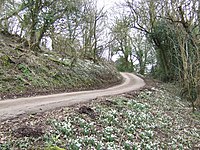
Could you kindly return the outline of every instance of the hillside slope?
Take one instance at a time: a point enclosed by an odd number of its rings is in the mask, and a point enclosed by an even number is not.
[[[76,59],[76,62],[74,63],[71,58],[61,59],[58,53],[52,51],[48,51],[42,52],[37,55],[23,47],[21,43],[21,39],[17,36],[12,35],[5,33],[0,33],[0,99],[13,98],[24,96],[30,96],[61,92],[72,91],[101,88],[110,86],[119,83],[122,79],[120,75],[112,64],[107,62],[103,62],[94,63],[89,60]]]

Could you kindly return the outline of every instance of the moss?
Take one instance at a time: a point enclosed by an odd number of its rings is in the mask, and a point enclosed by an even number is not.
[[[0,64],[5,67],[9,67],[14,63],[9,56],[4,54],[5,55],[1,55],[0,58]]]

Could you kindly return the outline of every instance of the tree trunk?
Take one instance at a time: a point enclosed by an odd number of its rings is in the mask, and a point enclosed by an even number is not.
[[[37,30],[36,26],[38,22],[38,16],[40,4],[40,0],[35,0],[37,1],[33,2],[34,3],[34,7],[30,9],[31,11],[31,19],[32,21],[30,29],[30,48],[33,50],[35,50],[35,44],[37,43],[36,30]]]
[[[93,50],[94,48],[93,53],[93,60],[95,64],[96,60],[97,48],[97,38],[96,34],[97,24],[97,20],[95,15],[94,25],[93,29],[94,28],[93,32],[94,42],[94,46]]]

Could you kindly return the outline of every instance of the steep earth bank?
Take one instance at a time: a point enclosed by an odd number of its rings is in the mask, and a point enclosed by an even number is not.
[[[102,60],[95,63],[91,60],[86,60],[75,58],[66,57],[65,59],[61,59],[60,54],[55,51],[43,51],[36,54],[32,52],[27,50],[26,46],[22,45],[21,39],[17,36],[11,35],[7,33],[0,33],[0,99],[16,98],[19,97],[28,96],[43,95],[47,94],[64,92],[84,90],[93,89],[97,89],[111,86],[120,83],[122,79],[121,75],[117,71],[114,66],[110,63]]]

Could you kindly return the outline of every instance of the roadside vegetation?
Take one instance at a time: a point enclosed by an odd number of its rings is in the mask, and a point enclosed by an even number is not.
[[[106,61],[107,60],[99,60],[97,64],[90,60],[82,59],[77,59],[75,63],[68,57],[62,59],[58,52],[46,51],[39,53],[36,56],[34,53],[22,51],[20,49],[16,49],[12,48],[12,45],[17,44],[17,40],[21,40],[19,37],[8,34],[4,34],[0,33],[1,38],[3,41],[0,50],[0,86],[0,99],[21,97],[22,96],[31,96],[43,94],[49,94],[54,93],[74,91],[81,90],[102,88],[111,86],[121,82],[122,79],[120,74],[118,73],[113,64]]]
[[[155,1],[125,0],[114,7],[111,15],[103,8],[98,7],[98,0],[78,0],[66,1],[60,0],[56,1],[36,0],[25,0],[19,1],[1,0],[0,9],[0,29],[1,33],[14,35],[20,38],[15,44],[7,44],[8,50],[4,45],[12,41],[0,41],[1,57],[1,65],[7,66],[11,63],[16,63],[16,60],[21,60],[20,65],[15,66],[26,74],[29,74],[30,69],[26,62],[18,58],[29,58],[29,63],[34,62],[35,56],[43,56],[43,54],[53,57],[50,62],[59,60],[65,61],[63,65],[73,66],[79,60],[90,60],[97,64],[103,56],[110,60],[117,55],[116,66],[121,71],[137,72],[143,75],[150,75],[165,82],[176,82],[182,88],[180,95],[184,98],[190,101],[194,110],[200,106],[200,100],[199,96],[200,90],[199,82],[200,78],[199,64],[200,56],[199,51],[200,43],[199,39],[200,23],[200,4],[198,0],[191,0],[171,1],[173,0]],[[27,80],[18,75],[19,80],[31,84]],[[56,72],[52,71],[56,78],[60,75]],[[17,56],[14,58],[8,56],[13,54]],[[45,84],[46,80],[41,80],[42,84]],[[10,80],[7,77],[2,80]],[[59,82],[64,83],[62,78]],[[61,69],[63,62],[61,62]],[[43,71],[49,71],[48,69]]]
[[[110,49],[112,55],[116,54],[120,55],[117,61],[117,67],[123,71],[135,71],[141,74],[149,74],[153,77],[166,82],[175,82],[180,85],[181,89],[180,96],[191,102],[193,109],[200,108],[200,54],[200,40],[199,36],[200,32],[200,2],[197,0],[184,0],[176,1],[170,0],[156,1],[152,0],[148,1],[136,0],[125,0],[118,5],[117,4],[116,10],[120,15],[116,16],[110,28]]]
[[[105,17],[103,10],[97,10],[96,2],[85,0],[87,1],[61,1],[63,0],[55,1],[45,1],[33,0],[29,1],[25,0],[21,1],[14,1],[4,0],[0,2],[0,88],[0,99],[5,99],[26,96],[33,96],[38,95],[81,90],[103,88],[114,85],[121,82],[122,78],[115,68],[113,63],[108,61],[102,56],[105,48],[102,38],[102,28],[104,23]]]
[[[161,84],[154,86],[148,86],[143,89],[112,97],[101,97],[96,99],[89,103],[76,106],[63,108],[61,109],[14,119],[3,122],[0,125],[0,147],[2,150],[13,149],[39,149],[43,150],[64,149],[72,150],[87,149],[106,149],[110,150],[117,149],[121,150],[140,149],[191,149],[199,149],[200,145],[200,116],[199,112],[193,113],[189,103],[186,101],[181,100],[181,98],[169,92],[175,88],[177,88],[173,85],[165,84],[166,85]]]
[[[147,86],[143,89],[111,97],[100,97],[89,103],[36,114],[29,115],[0,122],[0,150],[23,150],[30,149],[53,150],[106,149],[110,150],[117,149],[121,150],[144,149],[148,150],[155,149],[200,149],[200,36],[200,2],[196,0],[182,0],[178,1],[168,0],[159,1],[125,0],[112,9],[113,18],[102,8],[97,7],[97,0],[24,0],[18,1],[0,0],[0,100],[19,97],[100,88],[104,88],[121,82],[122,78],[117,70],[138,73],[148,82]],[[150,83],[145,77],[150,77],[163,81],[155,84]],[[115,65],[111,60],[117,56]]]

